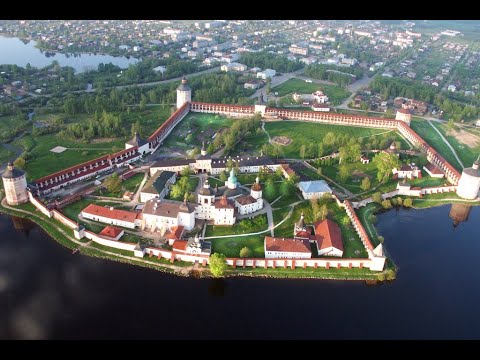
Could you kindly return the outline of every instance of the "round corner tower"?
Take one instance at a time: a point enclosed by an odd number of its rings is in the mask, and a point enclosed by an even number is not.
[[[7,169],[3,172],[2,177],[7,203],[10,205],[19,205],[25,203],[29,201],[27,190],[27,185],[25,172],[15,168],[10,161],[7,166]]]
[[[457,191],[457,195],[462,198],[472,200],[477,198],[480,188],[480,183],[479,160],[478,158],[470,168],[465,168],[462,172],[462,174],[458,184]]]
[[[408,125],[409,127],[410,125],[412,116],[409,110],[405,108],[401,108],[397,110],[395,119],[398,120],[402,121]]]
[[[184,76],[181,82],[181,83],[177,89],[177,109],[184,105],[187,102],[191,102],[191,89],[188,85],[185,76]]]

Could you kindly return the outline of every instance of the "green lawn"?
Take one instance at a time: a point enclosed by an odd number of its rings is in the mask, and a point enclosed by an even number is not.
[[[434,178],[427,175],[426,174],[424,170],[422,170],[422,175],[425,177],[409,180],[407,182],[413,185],[421,187],[430,187],[439,186],[450,185],[450,183],[444,178]]]
[[[468,145],[461,143],[453,136],[447,134],[448,132],[446,124],[441,124],[433,122],[434,126],[444,135],[450,144],[455,150],[457,154],[463,162],[465,167],[470,167],[480,154],[480,141],[479,141],[477,146],[473,147],[469,147]],[[467,130],[472,134],[477,135],[479,140],[480,140],[480,134],[476,130]],[[459,131],[458,126],[455,130]]]
[[[99,143],[83,142],[73,142],[69,140],[60,139],[57,135],[51,134],[35,137],[28,135],[14,142],[14,145],[20,146],[29,153],[26,165],[27,178],[31,180],[39,178],[74,165],[112,153],[112,147],[115,146],[117,151],[123,149],[126,139],[111,140]],[[57,146],[70,147],[80,149],[69,149],[59,154],[54,153],[49,150]]]
[[[164,142],[164,147],[179,147],[183,149],[190,149],[195,146],[200,147],[202,144],[202,140],[210,141],[215,132],[222,128],[228,128],[232,124],[234,120],[226,117],[214,114],[189,113],[173,131]],[[207,136],[203,134],[211,134]]]
[[[411,128],[416,132],[431,146],[436,150],[454,167],[461,172],[462,169],[460,165],[457,161],[450,149],[444,142],[436,131],[429,125],[427,121],[421,119],[413,118],[411,124]],[[451,144],[453,148],[453,144],[451,143]]]
[[[365,174],[370,177],[371,187],[373,187],[379,184],[379,182],[377,179],[377,169],[371,160],[371,162],[367,164],[363,164],[359,161],[351,163],[347,163],[343,164],[348,168],[348,171],[351,176],[344,181],[342,181],[339,176],[339,165],[324,166],[320,166],[322,173],[341,185],[346,188],[353,193],[359,193],[364,191],[360,187],[363,177],[359,174]],[[311,164],[317,167],[318,165]]]
[[[144,177],[144,173],[139,173],[122,182],[122,186],[126,191],[130,191],[133,192],[137,190]]]
[[[253,252],[251,257],[264,258],[264,239],[265,235],[254,235],[250,236],[231,238],[224,238],[208,240],[212,242],[212,252],[217,253],[221,253],[228,257],[239,257],[240,251],[243,247],[247,247]]]
[[[341,230],[344,248],[344,258],[358,258],[367,257],[366,251],[359,237],[351,225],[343,225],[342,220],[346,215],[345,209],[340,208],[336,203],[332,202],[328,204],[329,213],[328,217],[339,225]],[[313,224],[313,215],[311,206],[309,201],[305,201],[295,207],[291,217],[275,229],[275,237],[281,237],[292,238],[293,236],[294,225],[300,218],[301,213],[304,212],[305,224]],[[283,214],[274,214],[274,218],[279,219]]]
[[[330,102],[334,105],[338,105],[351,94],[351,93],[338,86],[334,85],[311,83],[307,83],[303,80],[294,78],[272,88],[272,91],[277,92],[279,96],[283,96],[297,92],[298,93],[312,93],[318,90],[322,90],[329,98]]]
[[[362,224],[366,230],[373,245],[375,247],[380,243],[376,229],[372,223],[369,219],[369,217],[379,211],[383,207],[377,203],[370,203],[365,206],[361,207],[360,209],[356,210],[356,212]]]
[[[220,236],[230,235],[243,234],[262,231],[267,229],[268,225],[267,218],[267,214],[263,214],[251,219],[243,219],[238,221],[232,226],[224,226],[208,225],[206,230],[205,237]]]
[[[7,162],[10,160],[14,160],[16,154],[6,149],[2,146],[0,146],[0,164]]]
[[[336,137],[340,134],[352,138],[360,138],[369,137],[385,133],[385,136],[394,140],[400,140],[399,135],[394,131],[386,133],[386,129],[379,129],[358,127],[326,124],[296,121],[277,121],[275,122],[265,122],[265,128],[271,137],[278,136],[285,136],[291,139],[292,143],[287,146],[281,146],[286,158],[293,158],[300,159],[300,146],[305,145],[316,144],[324,139],[325,135],[330,132],[334,133]]]

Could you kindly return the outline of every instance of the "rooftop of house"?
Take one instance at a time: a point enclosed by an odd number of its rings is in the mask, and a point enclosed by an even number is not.
[[[303,181],[298,183],[298,186],[301,191],[307,193],[327,192],[331,193],[332,191],[331,189],[324,180],[316,180],[314,181]]]
[[[101,236],[112,238],[118,238],[116,237],[125,232],[124,231],[124,230],[117,227],[110,226],[106,226],[99,234]]]
[[[272,237],[266,236],[265,239],[265,250],[268,251],[284,252],[307,253],[311,253],[311,249],[310,245],[309,240],[303,239],[279,238]]]
[[[326,220],[319,221],[314,224],[315,230],[315,238],[317,242],[319,249],[323,249],[331,247],[338,249],[343,251],[343,244],[342,240],[341,231],[339,227],[336,223],[329,219],[324,219]]]
[[[170,171],[157,171],[148,181],[145,185],[141,191],[142,193],[159,194],[164,190],[166,186],[168,181],[176,174]]]
[[[82,210],[82,213],[86,213],[92,215],[113,219],[121,221],[129,222],[133,223],[137,219],[139,214],[133,212],[122,210],[115,209],[112,207],[107,207],[91,204]]]

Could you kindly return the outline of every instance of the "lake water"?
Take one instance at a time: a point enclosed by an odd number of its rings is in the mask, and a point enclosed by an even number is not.
[[[477,233],[480,222],[480,207],[453,209],[459,219],[470,217],[455,228],[449,215],[451,205],[424,210],[393,210],[379,216],[378,230],[385,238],[385,245],[400,269],[397,280],[388,284],[368,285],[363,282],[344,281],[231,278],[225,280],[182,278],[151,270],[71,253],[51,239],[33,223],[0,214],[0,339],[72,339],[110,338],[171,339],[433,339],[441,338],[480,339],[480,272],[478,268],[480,257],[480,238]]]
[[[35,47],[35,40],[25,44],[19,39],[0,36],[0,64],[15,64],[24,68],[28,62],[33,67],[41,68],[50,65],[54,59],[62,66],[70,66],[74,68],[77,73],[97,68],[100,63],[111,63],[125,69],[131,64],[136,63],[139,59],[122,57],[116,57],[108,55],[80,54],[73,54],[69,55],[57,53],[46,53],[41,51]]]

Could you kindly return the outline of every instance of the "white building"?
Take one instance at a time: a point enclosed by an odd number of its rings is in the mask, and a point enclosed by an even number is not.
[[[25,173],[21,170],[14,168],[13,164],[10,161],[7,166],[7,169],[3,172],[2,177],[7,203],[10,205],[19,205],[25,203],[29,201],[27,190],[27,186],[26,177]]]
[[[257,72],[257,78],[261,78],[261,79],[265,80],[268,78],[272,78],[276,75],[276,71],[271,69],[266,69],[263,71]]]
[[[236,62],[232,62],[234,63],[225,64],[221,66],[221,71],[227,72],[232,71],[242,72],[246,71],[248,67],[245,65]]]
[[[262,188],[259,182],[259,178],[257,175],[256,182],[252,185],[250,195],[243,195],[235,198],[235,206],[237,209],[239,214],[243,215],[250,214],[262,209],[263,207]]]
[[[312,255],[309,240],[303,239],[292,239],[278,238],[266,236],[264,242],[265,258],[269,259],[276,258],[300,259],[304,259],[311,258]]]
[[[480,155],[479,157],[470,168],[464,168],[460,179],[458,185],[457,191],[457,195],[463,198],[472,200],[477,198],[479,193],[480,187],[480,180],[479,163]]]
[[[331,189],[324,180],[317,180],[313,181],[303,181],[298,183],[298,187],[302,193],[304,199],[318,198],[322,197],[326,193],[332,193]]]
[[[343,257],[343,245],[341,231],[338,225],[334,222],[329,219],[324,219],[326,220],[318,221],[314,224],[315,234],[315,241],[317,246],[318,252],[318,256],[328,256]]]
[[[313,93],[313,97],[316,102],[322,104],[324,104],[328,102],[329,100],[328,96],[321,91],[322,90],[317,90],[317,91]]]
[[[187,102],[191,102],[191,88],[187,85],[187,81],[185,77],[183,77],[182,81],[178,88],[177,89],[177,110]]]
[[[430,163],[425,166],[423,166],[423,168],[429,175],[430,176],[436,178],[443,178],[444,176],[444,172],[440,168],[435,165],[431,163]]]
[[[122,227],[129,228],[133,229],[133,228],[141,226],[142,222],[140,214],[133,212],[122,210],[115,209],[112,207],[107,207],[99,206],[94,204],[90,204],[80,212],[83,218],[101,222]]]
[[[143,155],[144,155],[150,151],[149,147],[149,143],[145,140],[141,138],[140,137],[136,131],[135,134],[133,138],[125,144],[125,149],[128,149],[133,147],[138,146],[138,152]]]
[[[195,226],[194,205],[187,202],[186,199],[182,202],[180,201],[153,199],[146,202],[142,210],[143,224],[143,229],[149,231],[158,231],[162,234],[176,226],[183,226],[186,231],[191,230]]]
[[[417,178],[421,175],[421,171],[418,167],[413,164],[402,164],[402,165],[399,170],[396,168],[392,169],[392,173],[397,175],[397,178],[402,179],[406,178],[410,179]]]
[[[154,198],[163,199],[168,193],[169,189],[169,185],[174,184],[176,180],[176,173],[169,171],[157,171],[148,181],[141,190],[140,195],[140,202],[144,203]]]
[[[215,225],[233,225],[236,221],[234,204],[224,196],[218,200],[215,199],[215,195],[209,184],[208,179],[207,179],[202,187],[199,191],[197,197],[197,204],[195,208],[195,217],[199,219],[212,220]]]

